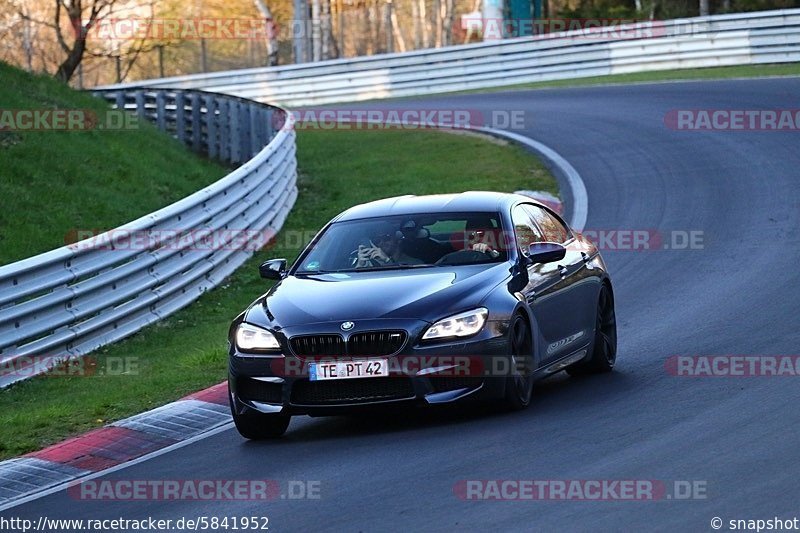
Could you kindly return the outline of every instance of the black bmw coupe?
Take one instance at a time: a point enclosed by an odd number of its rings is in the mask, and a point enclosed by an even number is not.
[[[570,375],[612,371],[616,357],[616,324],[612,283],[597,247],[568,226],[557,213],[525,196],[488,192],[467,192],[458,194],[390,198],[352,207],[328,222],[289,268],[285,259],[273,259],[260,265],[261,276],[278,282],[233,321],[229,335],[229,385],[232,414],[239,433],[250,439],[276,437],[285,433],[292,415],[331,415],[362,408],[449,403],[475,399],[499,401],[511,410],[528,406],[534,381],[565,369]]]

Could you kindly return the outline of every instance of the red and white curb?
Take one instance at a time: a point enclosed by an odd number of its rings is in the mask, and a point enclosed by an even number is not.
[[[0,510],[6,509],[64,484],[98,474],[167,448],[188,442],[230,423],[231,419],[227,395],[227,384],[223,383],[214,386],[158,408],[113,423],[24,456],[0,462]]]

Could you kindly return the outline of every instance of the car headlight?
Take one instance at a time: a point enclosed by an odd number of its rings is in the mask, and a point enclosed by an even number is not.
[[[454,337],[467,337],[478,333],[484,326],[488,313],[487,308],[479,308],[474,310],[458,314],[438,321],[428,328],[426,332],[423,336],[423,340],[440,339]]]
[[[267,352],[280,350],[280,344],[273,334],[269,331],[265,329],[245,323],[241,323],[237,328],[235,338],[236,345],[239,350],[245,352]]]

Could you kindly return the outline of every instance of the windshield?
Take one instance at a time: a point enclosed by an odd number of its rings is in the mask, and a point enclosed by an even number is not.
[[[303,257],[296,273],[300,274],[420,268],[448,265],[489,264],[506,261],[507,255],[498,213],[447,213],[410,215],[365,219],[333,223],[324,233],[310,251]]]

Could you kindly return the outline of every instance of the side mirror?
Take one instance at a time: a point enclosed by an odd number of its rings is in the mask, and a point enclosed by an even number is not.
[[[551,242],[535,242],[530,244],[527,256],[529,263],[534,264],[549,263],[561,260],[566,256],[566,249],[562,244]]]
[[[273,259],[262,263],[259,267],[260,276],[265,279],[280,280],[285,276],[287,267],[287,259]]]

